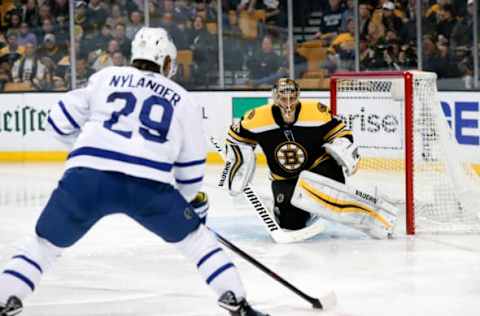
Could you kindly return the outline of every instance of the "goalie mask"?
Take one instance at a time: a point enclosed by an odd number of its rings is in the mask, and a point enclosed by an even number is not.
[[[276,83],[273,88],[273,96],[274,104],[280,108],[283,118],[286,123],[292,123],[295,118],[295,112],[296,106],[299,101],[299,88],[298,84],[294,80],[287,78],[281,78]]]

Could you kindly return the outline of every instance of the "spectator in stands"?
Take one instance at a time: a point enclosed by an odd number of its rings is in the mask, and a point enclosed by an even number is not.
[[[423,35],[423,70],[437,73],[439,78],[444,78],[444,70],[445,66],[439,54],[434,38],[430,35]]]
[[[42,26],[42,22],[45,20],[53,20],[54,18],[53,14],[51,12],[51,8],[46,1],[44,3],[40,5],[39,10],[38,19],[36,25],[38,26]]]
[[[98,71],[108,66],[112,66],[113,64],[113,56],[115,52],[121,51],[120,48],[118,41],[114,39],[112,39],[108,44],[107,51],[101,53],[96,59],[93,64],[92,68],[96,71]]]
[[[37,39],[40,41],[38,42],[43,42],[46,35],[47,34],[53,34],[56,32],[53,20],[49,19],[44,19],[46,20],[43,20],[41,25],[41,29],[38,30]]]
[[[22,7],[22,21],[27,23],[30,27],[36,27],[39,19],[39,8],[38,4],[36,0],[27,0],[25,4]]]
[[[7,39],[6,46],[0,49],[0,56],[9,55],[10,61],[12,62],[21,57],[24,53],[25,48],[22,46],[18,45],[17,39],[17,35],[15,32],[9,31],[7,33]]]
[[[458,47],[471,47],[473,43],[473,33],[474,25],[473,21],[474,11],[474,0],[468,0],[467,12],[465,16],[461,17],[455,25],[450,36],[450,47],[453,52]],[[478,28],[476,32],[479,33],[480,31],[480,23],[477,24]]]
[[[20,31],[21,22],[21,18],[18,12],[16,11],[10,15],[10,20],[8,26],[8,30],[14,32],[15,32],[18,34]]]
[[[4,91],[5,85],[5,84],[9,82],[13,82],[12,76],[11,73],[11,65],[9,60],[8,55],[5,55],[0,57],[0,91]]]
[[[109,42],[112,38],[112,32],[110,27],[108,24],[104,24],[101,29],[99,33],[96,33],[94,37],[92,37],[91,41],[93,42],[88,45],[91,49],[90,52],[98,50],[105,51],[107,50],[107,47]]]
[[[204,20],[206,22],[215,22],[216,20],[217,15],[215,9],[216,8],[214,8],[203,1],[195,3],[195,10],[194,12],[195,16],[201,16]]]
[[[113,36],[113,40],[114,38],[117,42],[119,46],[120,50],[124,56],[130,56],[131,45],[131,41],[126,37],[126,29],[124,24],[116,24],[114,29]]]
[[[385,31],[393,31],[394,33],[398,33],[402,29],[403,23],[400,17],[399,17],[394,13],[395,9],[395,5],[392,1],[388,1],[383,4],[382,9],[382,23],[385,29]]]
[[[178,26],[174,21],[174,17],[171,12],[167,12],[163,14],[161,21],[160,26],[167,30],[169,34],[173,39],[174,43],[178,50],[188,49],[190,39],[188,37],[188,33],[182,30]]]
[[[101,0],[90,0],[87,7],[86,12],[87,22],[88,28],[84,30],[88,33],[92,32],[99,31],[101,27],[105,21],[108,15],[107,11],[103,5]],[[113,11],[113,4],[110,8],[111,12]]]
[[[372,19],[368,25],[368,32],[366,36],[367,39],[370,45],[375,46],[379,41],[384,39],[385,32],[383,24],[377,24]]]
[[[51,12],[54,17],[65,16],[63,17],[68,17],[69,15],[69,4],[68,0],[53,0],[55,1],[50,1],[51,7]]]
[[[49,57],[56,65],[67,53],[64,47],[61,47],[57,44],[55,35],[53,33],[49,33],[45,35],[43,42],[43,46],[39,48],[38,52],[40,57]]]
[[[349,20],[354,18],[354,7],[353,0],[347,0],[346,3],[346,8],[342,14],[342,20],[340,30],[342,32],[347,32],[347,24]]]
[[[75,6],[75,16],[74,20],[76,25],[79,25],[82,29],[83,31],[88,32],[89,28],[88,24],[87,7],[87,3],[84,1],[76,1]]]
[[[437,30],[437,34],[442,35],[448,40],[449,40],[453,29],[456,23],[456,19],[453,6],[449,4],[442,6],[438,13],[437,12],[438,19]]]
[[[252,55],[248,57],[247,62],[247,67],[250,73],[250,79],[254,82],[261,79],[269,76],[278,72],[282,64],[282,59],[273,49],[273,38],[269,35],[265,35],[262,40],[260,48],[255,51]]]
[[[272,84],[276,82],[280,78],[285,77],[289,77],[290,72],[289,71],[290,64],[289,63],[289,46],[287,41],[282,47],[281,63],[279,68],[277,72],[274,72],[269,75],[258,80],[250,81],[254,86],[266,84]],[[293,47],[294,57],[294,78],[302,78],[307,71],[308,66],[306,58],[297,52],[298,46],[296,42]]]
[[[355,25],[352,17],[351,16],[347,18],[347,23],[345,32],[341,33],[335,37],[330,46],[333,50],[337,53],[339,62],[337,70],[346,70],[351,71],[355,70]]]
[[[37,40],[36,35],[32,32],[31,32],[27,23],[28,22],[22,22],[20,28],[19,34],[17,40],[18,44],[21,46],[25,46],[27,42],[28,43],[32,43],[35,47],[37,44]]]
[[[142,13],[137,10],[135,10],[131,12],[129,16],[130,18],[126,28],[126,36],[132,41],[134,36],[140,28],[144,26],[143,17]]]
[[[327,5],[321,17],[321,21],[319,27],[319,31],[313,36],[316,38],[320,38],[324,40],[328,46],[331,41],[340,31],[342,19],[342,15],[345,9],[341,5],[341,0],[329,0]]]
[[[61,15],[56,17],[56,23],[55,32],[57,43],[62,46],[66,46],[69,44],[70,38],[69,21],[68,16],[65,16]]]
[[[83,54],[79,54],[77,57],[76,64],[76,84],[77,88],[79,88],[86,87],[88,82],[89,77],[95,72],[89,67],[88,63],[87,56]]]
[[[38,57],[35,53],[35,46],[31,43],[27,43],[25,47],[25,52],[24,56],[15,62],[12,70],[12,74],[13,82],[18,83],[28,83],[32,89],[38,90],[42,90],[43,86],[43,81],[45,78],[45,67],[40,61]]]
[[[218,61],[218,50],[216,37],[208,32],[205,26],[205,19],[201,16],[196,16],[193,22],[193,25],[190,48],[193,53],[193,82],[204,85],[206,83],[210,83],[212,75],[215,75],[217,71]]]
[[[359,31],[360,35],[362,35],[366,36],[368,33],[368,24],[370,23],[371,19],[371,13],[372,15],[371,9],[371,5],[365,2],[359,4],[358,15],[359,13]]]
[[[121,52],[115,52],[112,57],[112,62],[113,66],[124,66],[126,65],[126,61],[124,56],[123,56]]]
[[[126,14],[122,8],[119,4],[112,4],[110,8],[110,14],[108,18],[109,19],[111,19],[113,24],[112,25],[122,24],[126,25],[128,23],[128,19],[126,18]]]
[[[242,34],[238,24],[238,16],[237,11],[233,10],[228,10],[228,21],[224,28],[223,38],[224,44],[224,66],[226,70],[236,71],[241,70],[244,64],[245,47],[245,43],[243,41]]]

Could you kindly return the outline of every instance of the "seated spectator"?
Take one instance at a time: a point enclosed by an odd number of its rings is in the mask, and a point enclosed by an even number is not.
[[[131,41],[126,37],[126,29],[124,24],[116,24],[113,33],[113,37],[117,42],[119,46],[120,50],[124,56],[130,56],[131,45]]]
[[[228,13],[228,22],[224,28],[223,38],[224,42],[224,64],[225,70],[229,70],[236,71],[242,69],[244,64],[244,60],[245,50],[244,51],[245,44],[242,35],[241,31],[238,24],[238,16],[236,11],[230,10]]]
[[[173,39],[174,43],[178,50],[188,49],[189,43],[188,33],[180,29],[174,21],[173,18],[173,14],[168,12],[163,14],[160,24],[161,27],[165,28]]]
[[[107,51],[101,52],[101,53],[95,60],[92,67],[95,71],[98,71],[108,66],[112,66],[113,64],[113,57],[114,53],[119,52],[120,48],[118,42],[114,39],[112,39],[108,44]]]
[[[0,56],[4,56],[5,55],[10,54],[10,58],[18,58],[23,55],[25,50],[24,46],[22,46],[18,45],[17,38],[17,34],[14,32],[9,31],[8,33],[7,31],[7,39],[6,46],[0,49]]]
[[[353,71],[355,68],[355,25],[352,17],[347,18],[347,23],[345,32],[341,33],[333,39],[330,48],[335,51],[338,56],[340,64],[337,65],[338,70],[344,70]]]
[[[29,27],[34,27],[38,26],[39,14],[39,8],[36,2],[36,0],[27,0],[25,4],[23,5],[22,10],[22,21],[27,23]]]
[[[3,91],[6,83],[10,82],[14,82],[13,81],[11,73],[11,66],[10,61],[7,54],[3,56],[0,56],[0,91]]]
[[[69,15],[69,1],[67,0],[52,0],[54,1],[50,1],[51,7],[51,11],[53,16],[56,17],[62,16],[64,17],[68,17]]]
[[[87,57],[86,55],[81,54],[77,56],[76,63],[76,87],[79,88],[85,87],[87,86],[89,77],[95,72],[89,67]]]
[[[46,34],[55,34],[56,32],[54,22],[52,19],[46,19],[42,21],[41,28],[39,29],[37,29],[37,38],[40,43],[44,41],[44,38]]]
[[[108,18],[113,20],[112,21],[113,25],[121,24],[126,25],[128,21],[128,19],[126,15],[127,14],[122,8],[119,4],[112,4],[110,8],[109,7],[110,11]]]
[[[60,47],[56,42],[56,38],[54,34],[50,33],[47,33],[44,38],[43,45],[39,48],[38,53],[40,57],[49,57],[55,64],[59,62],[67,53],[64,47]]]
[[[47,20],[52,20],[55,18],[54,17],[51,11],[51,8],[47,2],[44,2],[44,3],[40,5],[38,13],[38,19],[36,23],[36,26],[41,26],[43,21],[49,19]]]
[[[17,34],[20,33],[21,19],[20,15],[18,11],[14,11],[10,16],[10,19],[7,27],[9,31],[16,32]]]
[[[130,19],[128,25],[127,23],[126,32],[126,36],[131,40],[133,40],[133,38],[136,33],[140,28],[144,26],[143,20],[143,16],[140,11],[136,10],[130,13]]]
[[[472,30],[474,29],[474,0],[468,0],[467,10],[466,15],[458,20],[452,30],[452,32],[450,35],[450,48],[454,51],[458,47],[468,47],[472,45],[473,41],[473,34]],[[477,34],[480,33],[480,22],[477,25]]]
[[[26,22],[22,22],[20,27],[20,31],[18,36],[17,41],[20,46],[24,46],[28,43],[32,43],[35,47],[37,44],[37,40],[36,35],[32,32],[31,32],[27,23]]]
[[[445,66],[437,48],[436,43],[434,39],[431,35],[424,35],[423,38],[423,70],[437,73],[439,78],[444,78],[444,70]]]
[[[265,35],[262,40],[260,48],[255,51],[247,60],[247,67],[250,73],[250,79],[254,81],[267,77],[279,71],[282,64],[282,59],[273,49],[273,40],[271,36]]]
[[[122,53],[120,52],[115,52],[112,57],[112,62],[113,66],[125,66],[126,64],[126,60]]]
[[[388,1],[383,4],[382,9],[382,18],[381,20],[383,25],[385,29],[385,31],[392,31],[395,33],[399,33],[402,28],[403,24],[402,19],[399,17],[394,13],[395,9],[395,5],[392,1]]]
[[[36,54],[34,45],[28,42],[25,47],[25,52],[22,58],[16,61],[12,69],[12,74],[13,82],[20,83],[18,82],[30,84],[33,89],[38,90],[43,90],[43,81],[45,77],[45,67],[40,61],[40,60]]]
[[[437,32],[437,34],[443,35],[447,40],[450,40],[450,38],[452,31],[454,27],[457,22],[453,6],[449,4],[442,6],[438,13],[437,12],[438,23],[436,28]],[[470,32],[472,31],[471,29]]]
[[[90,0],[86,10],[86,14],[88,29],[84,29],[87,33],[99,31],[101,27],[104,23],[108,15],[107,11],[103,4],[101,0]],[[119,6],[117,5],[111,5],[110,9],[113,16],[114,6]]]
[[[197,16],[194,20],[193,25],[190,48],[193,53],[193,79],[196,83],[204,85],[209,83],[210,78],[215,73],[216,75],[218,64],[218,50],[216,37],[209,33],[205,26],[205,21],[201,16]]]

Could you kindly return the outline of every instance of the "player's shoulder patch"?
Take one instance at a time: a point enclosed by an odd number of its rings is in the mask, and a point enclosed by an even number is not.
[[[317,103],[317,108],[320,113],[329,112],[329,108],[324,104],[323,104],[320,102]]]
[[[262,131],[276,125],[273,117],[272,110],[272,105],[263,105],[265,106],[258,107],[245,113],[244,117],[242,121],[242,127],[253,132]]]
[[[297,121],[299,126],[304,124],[311,125],[322,125],[332,119],[332,117],[328,107],[324,104],[320,102],[316,101],[302,101],[301,106],[301,110],[299,114],[299,117]]]

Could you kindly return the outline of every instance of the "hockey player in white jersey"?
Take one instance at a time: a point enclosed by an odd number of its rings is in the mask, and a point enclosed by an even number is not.
[[[175,72],[176,48],[163,28],[142,28],[135,36],[132,46],[132,67],[108,67],[90,77],[88,87],[67,92],[52,109],[48,121],[53,132],[59,139],[72,145],[66,164],[66,170],[37,221],[34,238],[20,249],[7,264],[0,276],[0,316],[15,316],[22,311],[22,300],[35,290],[42,276],[53,264],[66,248],[74,244],[100,219],[119,210],[167,242],[172,243],[190,260],[194,262],[208,285],[218,294],[220,306],[228,310],[231,315],[246,316],[267,316],[250,308],[236,267],[223,251],[213,233],[200,223],[205,219],[208,200],[205,193],[199,192],[204,174],[206,151],[206,142],[200,108],[186,90],[169,79]]]

